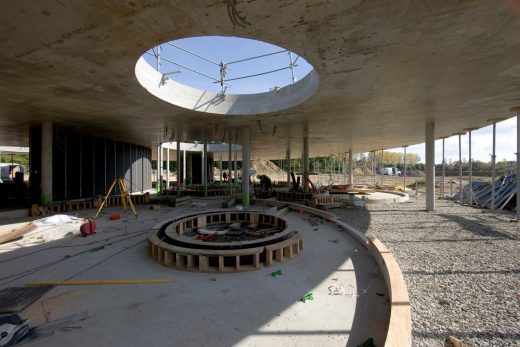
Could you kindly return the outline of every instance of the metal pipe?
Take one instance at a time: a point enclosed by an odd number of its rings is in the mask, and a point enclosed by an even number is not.
[[[286,50],[282,50],[280,51],[274,52],[257,56],[256,56],[235,61],[233,61],[226,64],[229,65],[242,62],[251,60],[256,59],[273,55],[283,53],[288,51]]]
[[[186,52],[193,55],[210,63],[214,64],[218,66],[220,64],[197,54],[193,52],[176,45],[169,42],[167,44],[174,47]]]
[[[292,59],[292,52],[289,51],[289,58],[291,70],[292,83],[294,84],[296,80],[294,71],[294,67]]]
[[[156,64],[156,68],[159,73],[161,69],[161,45],[157,46]]]
[[[234,78],[228,79],[223,80],[223,82],[226,82],[238,80],[248,78],[255,77],[268,74],[277,72],[281,71],[292,68],[290,67],[283,67],[285,68],[281,68],[273,70],[263,72],[255,74],[238,77]],[[222,82],[219,79],[218,83]],[[216,83],[218,82],[213,82]]]
[[[220,80],[213,77],[205,74],[193,69],[187,67],[183,65],[176,62],[170,60],[166,58],[160,58],[163,60],[170,63],[183,68],[189,71],[196,73],[200,75],[208,78],[220,83]]]
[[[492,168],[491,187],[491,210],[495,210],[495,204],[496,194],[495,190],[496,174],[496,122],[493,122],[493,125],[492,130],[493,128],[492,137],[492,153],[491,157],[492,163]]]

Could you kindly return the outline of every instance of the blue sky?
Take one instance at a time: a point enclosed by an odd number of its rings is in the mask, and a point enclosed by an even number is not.
[[[226,63],[283,50],[284,48],[253,40],[241,38],[212,36],[213,37],[195,37],[171,41],[176,45],[193,52],[218,64],[222,61]],[[266,92],[275,86],[282,87],[291,83],[291,71],[287,69],[275,73],[229,82],[231,86],[227,90],[227,94],[244,94]],[[232,78],[255,74],[289,66],[289,56],[286,52],[267,57],[256,59],[241,63],[230,64],[226,78]],[[516,159],[516,117],[497,123],[497,134],[496,157],[497,161],[506,160],[511,161]],[[218,66],[169,45],[162,44],[162,55],[171,60],[195,70],[218,79],[220,75]],[[196,88],[217,92],[221,90],[220,84],[167,62],[163,61],[161,68],[162,73],[177,71],[182,72],[169,76],[169,78]],[[492,127],[488,126],[472,132],[472,159],[488,162],[492,151]],[[445,140],[446,161],[458,161],[458,135]],[[303,78],[313,68],[301,56],[296,63],[295,74],[297,79]],[[408,147],[407,152],[418,154],[424,163],[424,143]],[[463,135],[462,140],[462,157],[468,159],[468,135]],[[442,140],[437,140],[436,145],[436,163],[442,163]],[[156,60],[151,55],[143,54],[146,60],[155,68]],[[403,148],[388,149],[388,150],[401,152]],[[293,60],[297,57],[293,53]]]
[[[497,133],[496,140],[496,160],[499,161],[505,160],[510,161],[516,161],[516,142],[517,138],[516,131],[516,117],[512,117],[504,121],[497,123],[496,129]],[[492,146],[492,125],[472,131],[472,159],[487,162],[491,160]],[[459,160],[458,147],[458,135],[445,139],[445,154],[447,162]],[[421,158],[421,162],[424,162],[425,157],[424,150],[424,143],[408,147],[407,152],[418,154]],[[462,158],[469,159],[469,149],[468,134],[462,136]],[[436,163],[442,163],[442,140],[436,140]],[[388,150],[402,152],[402,148],[389,149]]]
[[[218,64],[222,61],[226,63],[283,50],[284,48],[253,40],[234,37],[224,37],[214,36],[212,37],[195,37],[173,41],[171,43],[197,54]],[[267,92],[275,86],[282,87],[292,83],[291,71],[287,69],[276,73],[229,82],[230,86],[227,91],[228,94],[245,94]],[[226,78],[233,78],[255,74],[290,66],[288,52],[282,53],[248,61],[229,65]],[[187,67],[218,79],[220,78],[220,70],[219,66],[204,60],[170,45],[162,44],[162,56]],[[167,62],[163,60],[161,72],[165,73],[175,71],[182,71],[168,78],[196,88],[217,92],[221,91],[220,84],[210,79]],[[302,78],[311,71],[312,67],[301,57],[296,61],[295,73],[297,78]],[[145,53],[145,58],[152,66],[156,66],[155,57]],[[297,58],[293,52],[293,61]]]

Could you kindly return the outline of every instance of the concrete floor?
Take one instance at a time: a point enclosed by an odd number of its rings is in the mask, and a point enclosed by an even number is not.
[[[50,320],[88,311],[89,318],[64,331],[58,331],[52,336],[31,342],[38,346],[72,345],[79,346],[90,346],[94,343],[105,345],[139,345],[160,346],[171,345],[198,346],[202,345],[225,346],[233,345],[250,346],[282,345],[287,346],[356,346],[372,336],[378,346],[383,344],[389,317],[389,309],[384,282],[376,264],[366,250],[345,232],[328,222],[313,227],[306,219],[310,216],[292,212],[282,216],[289,221],[290,226],[301,233],[305,242],[304,251],[292,260],[279,266],[246,273],[226,274],[191,273],[171,269],[155,263],[147,253],[147,236],[149,228],[164,219],[196,210],[191,207],[167,208],[151,211],[140,206],[138,219],[111,221],[105,216],[111,212],[121,213],[120,208],[107,209],[105,215],[98,218],[98,233],[87,238],[71,237],[0,253],[0,287],[23,286],[30,281],[46,280],[173,279],[170,284],[132,285],[58,286],[20,314],[25,318],[30,318],[32,327],[46,322],[45,312]],[[52,265],[23,277],[7,277],[46,264]],[[344,295],[330,295],[329,286],[341,286]],[[315,300],[303,303],[298,299],[311,291]],[[219,206],[219,200],[213,199],[208,202],[208,210]],[[94,210],[80,211],[79,216],[93,216]],[[270,273],[282,269],[282,276],[272,277]]]

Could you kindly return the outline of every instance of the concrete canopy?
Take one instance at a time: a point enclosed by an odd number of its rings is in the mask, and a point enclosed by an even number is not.
[[[0,45],[0,143],[4,145],[28,145],[27,126],[47,120],[88,133],[149,146],[178,138],[182,141],[221,141],[223,137],[240,139],[240,127],[251,127],[252,158],[283,158],[289,141],[293,158],[300,154],[304,126],[309,129],[311,155],[325,155],[352,150],[358,152],[424,142],[424,122],[435,121],[437,137],[448,136],[465,128],[488,125],[488,119],[509,115],[509,108],[520,104],[520,19],[512,1],[469,0],[465,1],[363,1],[359,0],[317,1],[255,1],[239,2],[236,7],[251,25],[246,27],[234,26],[228,14],[226,1],[170,1],[152,0],[136,1],[48,0],[36,1],[5,1],[0,4]],[[166,41],[198,35],[234,35],[266,41],[300,54],[316,68],[320,84],[316,93],[304,103],[286,110],[267,114],[243,116],[218,115],[188,110],[167,103],[148,93],[138,82],[134,73],[136,62],[146,49]]]

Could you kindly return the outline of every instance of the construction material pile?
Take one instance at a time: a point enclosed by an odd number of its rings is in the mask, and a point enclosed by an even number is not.
[[[495,192],[495,209],[512,209],[516,207],[516,200],[515,198],[517,189],[516,178],[516,174],[508,174],[497,179],[493,188],[490,183],[479,181],[473,181],[471,185],[469,184],[464,187],[462,191],[462,196],[459,191],[452,196],[453,201],[465,202],[491,209],[491,200],[492,188]],[[472,200],[470,203],[470,195],[472,195]],[[472,194],[470,194],[470,186],[472,190]]]

